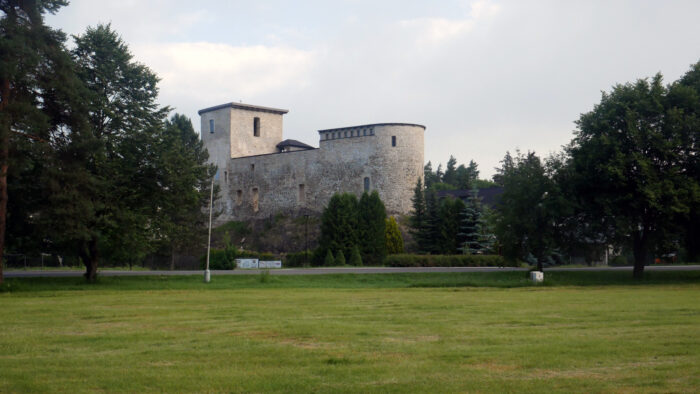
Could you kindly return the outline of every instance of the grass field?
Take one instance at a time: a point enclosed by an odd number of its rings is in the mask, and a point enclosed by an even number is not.
[[[696,272],[655,272],[641,283],[620,272],[548,272],[546,286],[529,286],[522,272],[423,274],[334,275],[295,277],[215,277],[208,286],[199,277],[102,278],[98,284],[87,285],[75,278],[8,279],[0,296],[0,392],[82,391],[163,392],[525,392],[695,392],[700,384],[700,274]]]

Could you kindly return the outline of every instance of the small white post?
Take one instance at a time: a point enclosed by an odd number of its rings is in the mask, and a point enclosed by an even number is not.
[[[531,271],[530,274],[530,278],[532,282],[536,284],[544,282],[543,281],[543,272],[541,271]]]

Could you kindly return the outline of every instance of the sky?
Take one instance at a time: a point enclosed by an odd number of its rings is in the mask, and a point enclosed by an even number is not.
[[[261,1],[71,0],[71,5],[46,18],[46,23],[71,35],[82,35],[88,27],[107,22],[122,36],[137,61],[151,68],[161,79],[159,102],[191,118],[196,131],[201,130],[197,110],[233,101],[290,110],[284,117],[284,136],[318,146],[317,130],[373,123],[414,123],[425,125],[425,161],[445,164],[451,154],[462,164],[473,160],[478,163],[482,178],[489,178],[507,151],[534,151],[542,157],[560,151],[573,137],[579,115],[589,111],[612,86],[661,73],[668,84],[676,80],[700,59],[700,0],[564,1],[453,0],[449,1],[375,0]]]

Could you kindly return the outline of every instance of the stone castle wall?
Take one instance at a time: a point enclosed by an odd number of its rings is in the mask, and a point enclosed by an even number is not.
[[[278,213],[292,215],[322,211],[334,193],[349,192],[359,196],[366,190],[377,190],[390,214],[405,214],[411,211],[411,199],[417,179],[423,176],[424,127],[419,125],[392,123],[324,130],[320,130],[320,148],[280,153],[266,153],[226,159],[224,164],[218,157],[211,160],[219,166],[221,175],[219,181],[221,193],[216,207],[223,212],[218,221],[265,218]],[[232,147],[245,145],[245,141],[236,140],[236,132],[231,133],[233,138],[229,143],[217,137],[206,138],[208,122],[202,114],[202,136],[210,153],[223,143]],[[248,151],[236,147],[233,151]]]

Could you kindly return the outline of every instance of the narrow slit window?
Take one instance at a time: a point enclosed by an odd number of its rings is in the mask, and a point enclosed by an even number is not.
[[[228,175],[227,171],[224,171],[224,180],[226,184],[228,181]]]
[[[237,205],[241,205],[242,203],[242,194],[243,196],[242,190],[237,190],[236,196],[237,198]]]
[[[365,192],[369,192],[370,188],[370,179],[369,177],[365,177],[364,180],[364,190]]]
[[[251,171],[254,171],[255,169],[255,164],[251,164]]]
[[[298,201],[300,204],[304,204],[305,202],[305,185],[303,184],[299,184],[298,191]]]
[[[214,133],[214,121],[215,120],[211,119],[209,121],[209,129],[210,133]]]
[[[259,208],[259,193],[258,188],[253,188],[252,191],[252,207],[254,212],[258,212]]]
[[[255,137],[259,137],[260,135],[260,119],[259,117],[255,117],[254,120],[254,128],[253,133]]]
[[[365,128],[363,131],[363,136],[367,136],[367,131]]]
[[[396,136],[392,136],[392,147],[395,147],[396,145]]]

